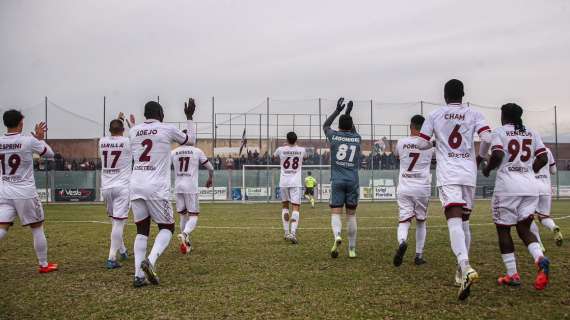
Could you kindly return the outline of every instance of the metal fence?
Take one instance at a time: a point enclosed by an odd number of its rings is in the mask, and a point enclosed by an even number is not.
[[[210,101],[199,104],[195,122],[199,144],[209,156],[221,155],[236,157],[235,150],[239,148],[243,139],[248,140],[247,149],[257,155],[254,164],[271,164],[270,153],[279,145],[285,142],[285,136],[288,131],[295,131],[304,145],[309,147],[315,158],[312,165],[327,165],[327,145],[322,129],[323,122],[336,106],[336,99],[325,98],[297,99],[279,99],[265,98],[256,105],[231,112],[217,112],[228,109],[218,105],[213,96]],[[44,121],[48,124],[48,144],[51,139],[94,139],[107,134],[107,124],[119,112],[141,114],[144,106],[116,106],[103,96],[100,101],[89,103],[93,107],[79,109],[61,105],[46,97],[34,106],[18,108],[25,114],[26,131],[31,131],[35,122]],[[372,99],[354,101],[354,110],[352,114],[358,131],[363,138],[363,152],[369,156],[376,141],[383,138],[394,141],[409,134],[409,119],[416,114],[428,114],[442,104],[420,100],[409,102],[382,102]],[[560,169],[568,169],[564,163],[570,161],[559,158],[559,126],[566,140],[570,131],[570,114],[560,114],[558,106],[537,108],[525,106],[524,120],[526,125],[541,133],[545,142],[553,143],[553,151],[558,161]],[[74,170],[60,170],[45,165],[36,175],[39,186],[46,190],[81,189],[84,181],[93,189],[98,189],[98,172],[68,172]],[[218,169],[216,176],[216,187],[226,187],[229,195],[233,186],[242,185],[239,181],[232,185],[231,181],[240,177],[240,171],[234,179],[235,171],[221,163]],[[482,112],[492,127],[500,126],[500,107],[468,102],[470,106]],[[373,158],[364,168],[362,175],[373,181],[387,172],[394,172],[392,167],[374,166]],[[166,121],[184,129],[186,125],[181,111],[165,105]],[[562,172],[553,182],[557,192],[565,195],[566,186],[570,185]],[[328,173],[319,170],[319,182],[325,182]],[[266,182],[274,180],[267,177],[270,173],[266,173]],[[55,199],[53,194],[47,198]],[[0,111],[7,109],[4,105]]]

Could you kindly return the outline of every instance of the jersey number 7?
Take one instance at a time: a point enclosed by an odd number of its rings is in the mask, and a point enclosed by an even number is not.
[[[412,158],[412,160],[409,166],[407,171],[412,171],[416,164],[418,159],[419,159],[420,153],[417,153],[413,152],[408,155]]]

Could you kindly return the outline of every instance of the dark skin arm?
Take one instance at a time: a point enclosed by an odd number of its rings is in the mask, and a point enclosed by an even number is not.
[[[548,163],[548,158],[547,153],[543,153],[537,157],[536,158],[533,163],[533,170],[536,174],[537,173]]]
[[[337,107],[333,113],[327,118],[323,125],[323,129],[325,132],[329,130],[331,126],[334,121],[340,114],[345,107],[344,103],[344,98],[341,97],[337,102]]]
[[[502,151],[497,150],[492,152],[491,156],[487,165],[484,169],[483,167],[482,173],[485,177],[489,177],[491,171],[494,170],[500,166],[504,157],[504,152]]]
[[[350,116],[351,111],[352,113],[353,105],[353,101],[349,101],[347,105],[347,110],[346,108],[345,114]],[[353,121],[353,125],[351,131],[353,133],[357,133],[356,128]]]

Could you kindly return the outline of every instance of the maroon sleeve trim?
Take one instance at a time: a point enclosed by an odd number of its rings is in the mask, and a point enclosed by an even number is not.
[[[44,147],[44,149],[40,155],[41,158],[47,151],[47,147]]]
[[[491,131],[491,130],[489,126],[485,126],[483,127],[478,130],[478,134],[480,134],[485,131]]]
[[[537,150],[536,149],[535,156],[541,155],[541,154],[546,152],[546,149],[545,148],[541,148]]]
[[[551,167],[556,165],[556,163],[553,163],[549,165],[551,166]]]
[[[208,159],[202,163],[200,164],[203,165],[204,165],[209,162],[209,159]]]
[[[181,144],[181,145],[185,145],[188,141],[189,138],[187,133],[185,133],[185,139]]]
[[[430,141],[431,139],[430,137],[420,132],[419,135],[419,136],[427,141]]]

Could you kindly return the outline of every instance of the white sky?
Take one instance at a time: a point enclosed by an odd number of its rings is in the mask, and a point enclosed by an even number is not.
[[[196,96],[202,108],[197,119],[210,121],[210,96],[216,96],[216,110],[220,112],[244,112],[263,102],[267,96],[277,99],[333,98],[343,95],[356,99],[397,102],[426,100],[441,102],[443,82],[453,77],[465,81],[467,100],[486,105],[497,106],[512,101],[538,111],[558,104],[561,118],[560,132],[570,133],[570,0],[534,1],[455,1],[451,0],[425,1],[272,1],[268,0],[212,1],[157,1],[139,0],[105,1],[42,1],[0,0],[0,107],[18,107],[24,109],[30,122],[43,117],[43,97],[96,122],[101,122],[102,96],[108,96],[110,114],[122,110],[140,115],[145,101],[159,95],[171,121],[184,118],[180,108],[186,96]],[[52,136],[84,137],[100,134],[95,124],[82,121],[69,122],[70,118],[49,109]],[[547,136],[552,134],[551,111],[528,113],[526,120]],[[376,112],[375,121],[401,123],[401,112],[393,106]],[[314,101],[307,106],[291,108],[285,103],[271,105],[276,111],[317,112]]]

